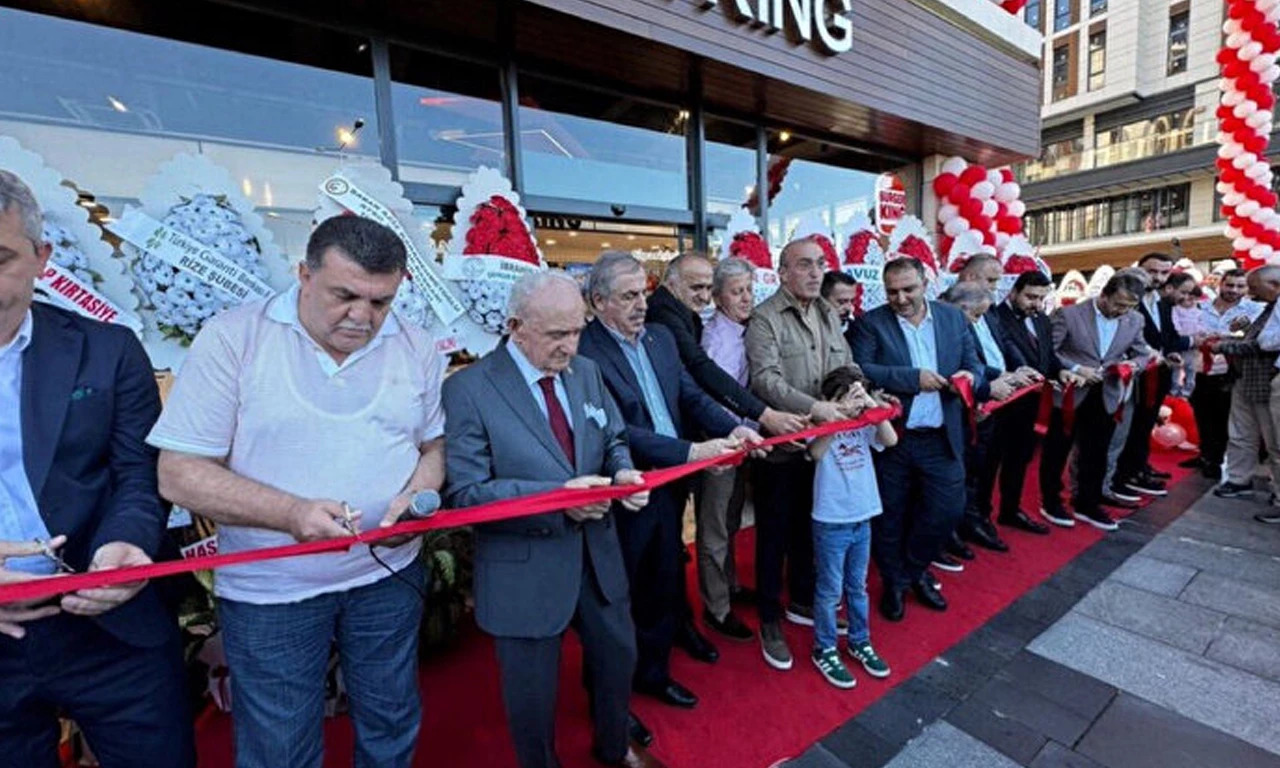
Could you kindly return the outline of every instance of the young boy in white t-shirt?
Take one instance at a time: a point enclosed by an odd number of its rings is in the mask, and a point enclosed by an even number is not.
[[[836,614],[843,594],[848,612],[847,652],[873,677],[887,677],[891,670],[871,646],[868,620],[869,606],[866,585],[871,537],[870,520],[882,511],[871,451],[895,446],[898,437],[887,420],[877,424],[816,439],[809,445],[809,454],[816,464],[812,515],[816,576],[814,599],[815,640],[810,659],[831,685],[846,689],[854,687],[856,680],[843,663],[838,652]],[[856,369],[846,366],[828,373],[821,385],[822,399],[836,403],[853,415],[884,405],[867,392],[868,380]]]

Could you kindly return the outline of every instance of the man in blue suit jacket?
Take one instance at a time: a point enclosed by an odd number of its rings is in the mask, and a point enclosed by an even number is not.
[[[924,265],[914,259],[903,257],[890,261],[883,270],[888,304],[865,314],[855,327],[852,349],[854,359],[873,383],[901,400],[905,419],[900,444],[877,455],[877,472],[884,513],[873,521],[873,556],[885,586],[879,610],[894,622],[904,616],[904,593],[909,586],[921,602],[936,610],[945,610],[947,603],[933,585],[927,570],[963,516],[965,495],[965,417],[962,404],[949,380],[957,374],[973,380],[980,364],[966,318],[955,308],[926,301]]]
[[[44,270],[52,248],[42,239],[42,217],[31,191],[16,176],[0,170],[0,540],[66,539],[60,554],[69,568],[80,571],[148,563],[159,554],[167,513],[157,494],[156,452],[143,441],[160,413],[160,400],[150,363],[136,337],[128,330],[32,302],[34,281]],[[72,593],[40,610],[12,606],[0,610],[0,622],[17,614],[26,622],[0,640],[0,758],[6,765],[53,766],[56,761],[58,711],[65,710],[78,722],[104,767],[194,766],[194,749],[178,626],[153,587],[140,584]],[[52,558],[27,557],[4,562],[5,567],[31,575],[52,575],[59,567]]]
[[[627,439],[639,470],[672,466],[729,452],[745,441],[759,442],[760,435],[742,426],[698,386],[681,361],[673,335],[663,325],[646,325],[645,273],[641,264],[628,254],[609,251],[598,260],[587,280],[586,292],[596,317],[584,331],[579,352],[597,363],[627,425]],[[633,687],[674,706],[693,707],[697,697],[670,677],[669,657],[679,622],[680,586],[682,516],[688,487],[682,482],[654,490],[648,506],[635,515],[620,515],[618,529],[630,582],[639,653]],[[695,443],[686,436],[709,434],[713,439]]]

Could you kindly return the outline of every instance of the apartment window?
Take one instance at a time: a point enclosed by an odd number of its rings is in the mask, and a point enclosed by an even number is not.
[[[1106,32],[1105,27],[1090,33],[1088,47],[1089,58],[1088,89],[1092,91],[1100,89],[1105,85],[1106,50]]]
[[[1182,10],[1174,13],[1170,16],[1168,51],[1167,74],[1172,76],[1183,73],[1187,70],[1188,56],[1189,10]]]
[[[1072,242],[1104,237],[1156,232],[1162,230],[1188,226],[1189,184],[1182,184],[1169,187],[1143,191],[1072,206],[1031,212],[1027,215],[1026,230],[1033,243],[1040,245]]]
[[[1072,69],[1071,64],[1070,47],[1068,43],[1064,42],[1056,45],[1053,52],[1052,71],[1052,101],[1059,101],[1072,95],[1070,89]]]
[[[1042,0],[1028,0],[1024,10],[1024,20],[1027,25],[1037,30],[1043,31],[1043,7]]]
[[[1093,17],[1097,16],[1106,12],[1108,8],[1108,4],[1107,0],[1091,0],[1090,5],[1090,16]]]
[[[1078,0],[1055,0],[1054,7],[1054,32],[1060,32],[1066,29],[1070,26],[1075,23],[1077,15],[1076,11]]]
[[[1161,155],[1189,148],[1194,143],[1194,112],[1190,110],[1179,110],[1150,118],[1128,123],[1114,128],[1098,131],[1095,135],[1095,167],[1104,167],[1109,165]]]

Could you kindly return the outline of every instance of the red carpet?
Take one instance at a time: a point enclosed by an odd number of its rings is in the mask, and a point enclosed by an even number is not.
[[[696,710],[681,711],[638,697],[634,709],[657,734],[653,752],[674,768],[764,768],[784,757],[796,755],[850,718],[1030,590],[1102,537],[1095,529],[1079,525],[1044,537],[1005,531],[1012,552],[1002,555],[981,551],[963,574],[938,573],[951,607],[944,615],[930,612],[910,600],[906,620],[892,625],[873,615],[873,641],[894,671],[886,681],[874,681],[857,669],[858,687],[844,692],[829,686],[807,660],[812,635],[810,629],[787,625],[788,638],[797,663],[789,673],[766,667],[757,643],[736,644],[716,638],[722,658],[715,666],[699,664],[676,651],[672,675],[701,696]],[[427,767],[510,768],[516,765],[506,730],[491,642],[476,629],[455,651],[425,662],[421,673],[425,712],[416,765]],[[589,768],[589,737],[585,694],[580,682],[580,648],[571,634],[564,647],[560,692],[559,753],[566,768]],[[219,714],[206,722],[199,735],[201,768],[231,768],[231,718]],[[346,718],[335,718],[326,726],[327,768],[344,768],[351,764],[351,730]],[[739,547],[743,583],[753,583],[751,556],[754,531],[745,531]],[[1179,480],[1189,472],[1175,466],[1186,454],[1158,453],[1152,461]],[[1023,504],[1028,511],[1039,507],[1033,481]],[[879,587],[872,584],[873,611]],[[691,569],[689,584],[697,584]]]

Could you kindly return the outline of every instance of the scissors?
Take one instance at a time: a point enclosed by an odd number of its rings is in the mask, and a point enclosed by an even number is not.
[[[359,532],[355,526],[353,513],[349,504],[344,501],[342,505],[344,517],[342,523],[347,530],[354,536],[358,536]]]
[[[72,574],[76,572],[73,568],[66,564],[61,555],[52,548],[47,540],[38,537],[33,540],[41,549],[41,555],[50,561],[54,564],[58,573]]]

